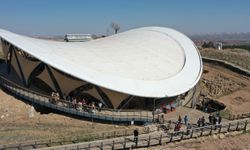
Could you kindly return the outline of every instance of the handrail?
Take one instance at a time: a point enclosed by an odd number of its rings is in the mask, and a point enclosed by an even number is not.
[[[117,112],[113,109],[102,108],[102,112],[105,112],[103,113],[99,113],[99,112],[92,114],[94,113],[84,112],[86,111],[81,111],[71,108],[72,105],[73,107],[73,103],[65,100],[59,99],[58,102],[62,102],[63,106],[49,102],[49,100],[53,99],[54,97],[43,94],[26,88],[17,84],[2,76],[0,76],[0,84],[9,90],[11,90],[15,94],[21,96],[21,97],[44,106],[74,115],[81,116],[103,120],[110,121],[122,121],[129,122],[133,120],[135,121],[144,122],[151,122],[153,118],[153,117],[149,115],[149,111],[145,116],[142,112],[133,112],[132,114],[128,112]],[[13,88],[17,88],[16,90],[12,89],[7,86],[11,86]],[[86,108],[91,106],[84,105],[85,109]],[[19,93],[22,91],[24,91],[23,93]],[[39,98],[34,98],[37,96]],[[18,90],[22,90],[20,91],[18,92]],[[64,106],[66,103],[66,107]],[[29,95],[32,94],[34,95]],[[40,99],[42,98],[43,100]]]
[[[30,142],[23,143],[21,144],[19,143],[7,145],[3,145],[2,148],[9,149],[24,149],[33,146],[34,148],[38,148],[35,146],[44,146],[39,148],[52,149],[74,149],[78,148],[83,149],[90,149],[95,148],[102,149],[108,146],[113,148],[110,149],[125,149],[145,147],[160,145],[163,143],[169,143],[177,141],[186,140],[214,134],[227,133],[234,131],[246,131],[249,123],[250,123],[248,119],[243,119],[245,120],[231,121],[218,125],[212,125],[201,127],[195,127],[189,130],[185,130],[181,131],[168,133],[169,132],[153,132],[147,133],[139,132],[140,134],[137,139],[137,142],[133,140],[135,137],[130,134],[125,134],[125,136],[115,136],[111,135],[111,138],[101,140],[97,139],[93,141],[91,140],[87,142],[83,142],[79,141],[80,137],[75,137],[68,139],[58,139],[42,140]],[[62,143],[68,143],[68,140],[73,141],[71,142],[77,144],[71,144],[67,145]],[[75,143],[74,140],[78,140]]]

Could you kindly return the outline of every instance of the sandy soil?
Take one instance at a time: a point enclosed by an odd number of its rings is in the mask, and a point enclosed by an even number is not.
[[[134,126],[118,126],[110,124],[93,123],[88,121],[80,120],[52,113],[48,114],[44,114],[42,115],[34,110],[31,106],[19,100],[14,97],[7,94],[0,89],[0,143],[12,143],[18,141],[22,141],[52,138],[64,137],[68,137],[70,136],[75,137],[78,135],[84,135],[99,132],[103,132],[126,129],[135,128]]]
[[[217,87],[219,91],[222,91],[222,94],[218,96],[219,95],[208,94],[208,97],[211,97],[225,104],[228,110],[235,114],[240,114],[250,112],[250,78],[241,75],[233,72],[227,69],[217,66],[209,64],[204,64],[204,69],[206,73],[204,73],[202,78],[210,81],[215,78],[221,77],[228,80],[222,80],[225,82],[221,82],[215,83],[219,86]],[[203,87],[203,92],[205,93],[207,92],[205,87]],[[214,86],[211,87],[214,88]]]

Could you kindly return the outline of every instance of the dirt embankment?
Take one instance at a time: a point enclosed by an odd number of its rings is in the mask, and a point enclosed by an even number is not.
[[[120,126],[109,124],[93,123],[89,121],[80,120],[52,113],[46,114],[41,115],[40,113],[35,111],[33,107],[19,100],[12,96],[7,94],[0,89],[0,144],[17,142],[33,140],[54,138],[71,137],[81,136],[86,135],[93,133],[100,132],[106,132],[110,131],[126,129],[135,128],[134,126]]]
[[[209,58],[213,58],[226,61],[239,66],[246,69],[250,70],[250,55],[249,51],[241,49],[229,49],[219,50],[208,48],[210,49],[202,49],[201,51],[201,55]]]
[[[241,75],[231,71],[222,67],[206,63],[204,65],[204,72],[202,78],[202,93],[206,96],[210,98],[215,99],[225,104],[227,109],[232,113],[234,114],[238,114],[250,112],[250,78]]]

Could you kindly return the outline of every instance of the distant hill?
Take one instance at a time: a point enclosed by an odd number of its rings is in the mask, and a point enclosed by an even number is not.
[[[191,35],[189,36],[192,40],[197,41],[211,41],[215,42],[216,41],[220,41],[224,42],[224,43],[229,45],[238,44],[250,44],[250,33],[223,33],[219,34],[201,34]]]

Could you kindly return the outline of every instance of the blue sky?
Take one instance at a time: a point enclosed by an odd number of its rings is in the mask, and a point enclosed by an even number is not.
[[[110,23],[114,21],[121,25],[121,31],[124,31],[133,28],[145,26],[164,26],[174,28],[188,34],[219,33],[228,32],[232,33],[239,32],[250,32],[250,0],[1,0],[0,5],[0,28],[6,29],[15,32],[28,35],[63,35],[66,33],[83,33],[106,34],[107,30],[111,32]]]

